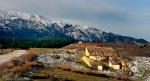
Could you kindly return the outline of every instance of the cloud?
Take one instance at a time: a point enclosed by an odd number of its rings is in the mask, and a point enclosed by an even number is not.
[[[69,21],[76,24],[80,24],[97,25],[97,27],[99,27],[105,30],[106,30],[118,33],[132,36],[137,37],[137,36],[140,37],[140,36],[146,38],[150,40],[150,34],[148,30],[150,30],[149,26],[150,20],[150,15],[149,4],[148,4],[150,1],[146,0],[114,0],[116,1],[112,0],[0,0],[0,7],[9,8],[14,8],[19,10],[20,11],[26,12],[34,14],[38,14],[46,17],[47,18],[55,17],[56,18]]]

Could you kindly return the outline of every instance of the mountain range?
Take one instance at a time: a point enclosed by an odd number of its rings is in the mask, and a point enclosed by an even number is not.
[[[0,9],[0,39],[26,39],[37,40],[46,39],[65,38],[70,38],[77,41],[90,42],[103,42],[122,43],[145,43],[149,42],[143,39],[137,39],[129,36],[125,36],[109,32],[103,31],[95,27],[88,26],[74,25],[69,23],[65,23],[60,21],[57,21],[49,20],[43,17],[38,15],[34,15],[17,11],[15,10],[4,10]]]

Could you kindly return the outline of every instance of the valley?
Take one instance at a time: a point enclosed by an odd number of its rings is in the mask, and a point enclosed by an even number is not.
[[[75,24],[63,21],[57,21],[52,19],[48,19],[43,16],[22,12],[15,10],[6,10],[0,9],[0,81],[150,81],[150,42],[142,38],[136,38],[124,35],[122,35],[108,31],[101,30],[101,26],[98,25],[98,27],[85,25]]]
[[[64,48],[32,48],[25,50],[14,50],[14,51],[7,54],[3,54],[3,55],[8,57],[6,58],[10,60],[5,61],[5,63],[1,65],[0,72],[1,70],[1,76],[0,80],[2,81],[9,80],[15,80],[19,79],[21,81],[27,80],[28,81],[55,81],[86,81],[91,81],[91,79],[95,81],[110,81],[108,80],[115,81],[148,81],[149,79],[149,66],[150,68],[149,61],[150,61],[149,57],[144,55],[142,56],[130,55],[126,53],[128,55],[123,55],[122,56],[122,52],[117,50],[117,48],[124,48],[124,49],[129,46],[132,48],[135,46],[134,50],[135,49],[147,50],[147,52],[149,48],[148,44],[145,48],[140,48],[135,45],[128,45],[112,44],[104,43],[106,44],[96,43],[75,43],[62,47]],[[128,69],[121,69],[117,70],[109,68],[109,69],[100,70],[93,68],[89,67],[82,59],[82,56],[84,56],[85,47],[90,45],[91,46],[111,47],[110,46],[111,44],[111,46],[119,56],[120,57],[128,59],[128,63],[130,64],[130,68]],[[125,54],[126,51],[123,50],[123,54]],[[11,58],[9,57],[14,57],[15,54],[15,58]]]

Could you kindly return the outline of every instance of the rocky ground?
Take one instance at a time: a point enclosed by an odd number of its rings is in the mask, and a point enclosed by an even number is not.
[[[37,57],[37,61],[41,62],[42,63],[47,67],[60,67],[64,65],[68,65],[73,68],[85,68],[85,66],[80,65],[75,62],[79,59],[77,59],[78,55],[77,53],[74,53],[63,51],[59,52],[51,52],[43,54],[39,54]]]
[[[100,74],[104,74],[109,75],[115,77],[122,76],[127,77],[132,76],[129,71],[124,71],[122,70],[118,71],[109,69],[111,70],[107,70],[101,71],[94,69],[89,68],[86,66],[87,65],[83,63],[81,59],[82,55],[81,57],[82,54],[79,52],[77,52],[73,51],[75,52],[71,52],[60,50],[62,51],[55,50],[57,51],[52,51],[42,52],[40,55],[39,53],[36,60],[41,63],[43,63],[45,67],[49,67],[56,68],[61,67],[65,65],[69,66],[70,68],[77,69],[89,69],[90,71],[91,72]]]
[[[150,81],[150,58],[148,57],[136,57],[133,56],[128,58],[130,61],[129,61],[131,65],[131,69],[130,72],[118,71],[109,70],[105,70],[101,72],[100,71],[91,69],[91,71],[96,72],[98,72],[110,75],[117,76],[123,76],[130,77],[134,79],[138,79],[142,81]],[[51,52],[43,54],[39,54],[37,59],[40,63],[41,62],[45,64],[45,66],[55,67],[59,67],[66,64],[73,68],[78,68],[82,69],[87,68],[89,67],[86,67],[86,65],[81,64],[75,61],[81,60],[79,58],[79,54],[75,52],[73,53],[70,52],[70,53],[63,51],[59,52]]]
[[[46,51],[39,52],[38,54],[28,54],[28,56],[21,56],[21,58],[19,57],[21,59],[16,59],[17,61],[16,65],[19,67],[24,67],[24,70],[22,69],[20,69],[21,73],[23,73],[24,74],[20,74],[19,78],[27,79],[32,81],[33,80],[38,80],[35,78],[45,79],[49,79],[46,81],[48,81],[51,79],[60,79],[60,81],[65,81],[66,79],[72,81],[85,81],[86,80],[81,79],[79,80],[77,78],[77,76],[80,77],[78,76],[87,77],[85,78],[92,77],[87,80],[88,81],[92,81],[90,79],[92,78],[96,80],[94,81],[99,81],[98,77],[99,78],[102,78],[100,79],[107,81],[113,80],[111,81],[135,81],[128,78],[130,77],[134,79],[139,79],[139,81],[150,81],[150,58],[146,57],[131,57],[127,58],[129,59],[132,66],[130,72],[128,71],[119,70],[119,71],[108,69],[110,70],[98,71],[98,70],[87,67],[86,64],[85,65],[83,61],[82,63],[81,57],[82,53],[81,52],[77,52],[75,51],[71,52],[60,49],[56,50],[58,49],[52,50],[54,49],[46,49]],[[42,64],[42,66],[36,65],[34,64],[34,67],[31,68],[32,65],[36,62]],[[31,70],[26,71],[25,67],[26,68],[28,68],[28,66]],[[15,72],[13,72],[13,75],[15,75]],[[69,76],[67,78],[65,75],[67,75]],[[33,59],[34,60],[29,60],[29,59]],[[76,78],[73,78],[74,75]],[[42,81],[44,80],[40,80],[38,81]],[[70,76],[68,75],[72,75],[73,76]],[[29,64],[30,62],[31,64],[31,65]],[[30,58],[33,57],[35,58]],[[51,80],[54,81],[56,80]],[[71,78],[69,77],[73,77]],[[15,61],[15,58],[14,59]]]
[[[137,78],[143,81],[150,81],[150,57],[130,57],[130,61],[132,64],[132,65],[131,69],[134,74],[133,78]]]

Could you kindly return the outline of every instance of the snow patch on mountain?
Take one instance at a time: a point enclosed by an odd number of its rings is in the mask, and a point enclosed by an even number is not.
[[[37,36],[37,38],[41,37],[43,36],[48,38],[49,37],[55,37],[64,35],[68,37],[72,38],[78,41],[93,42],[117,42],[130,43],[138,41],[146,42],[146,41],[142,39],[143,40],[138,40],[134,38],[126,36],[122,36],[117,34],[112,33],[100,30],[99,27],[96,27],[84,25],[75,25],[71,24],[56,20],[48,20],[45,18],[39,15],[34,15],[26,13],[23,13],[16,10],[4,10],[0,9],[0,34],[8,34],[8,35],[1,36],[1,38],[6,36],[7,37],[9,38],[9,36],[17,35],[21,35],[19,37],[23,36],[26,34],[27,37],[28,35],[28,34],[22,32],[27,32],[31,34],[33,36],[31,37]],[[13,35],[11,34],[13,33]],[[21,34],[18,34],[19,33]]]
[[[44,17],[37,15],[32,15],[27,13],[23,13],[18,11],[11,10],[7,11],[9,10],[0,9],[0,20],[8,19],[12,19],[12,20],[16,19],[20,19],[32,21],[37,21],[35,22],[41,23],[47,25],[49,25],[49,21],[47,21]]]

